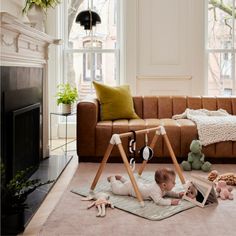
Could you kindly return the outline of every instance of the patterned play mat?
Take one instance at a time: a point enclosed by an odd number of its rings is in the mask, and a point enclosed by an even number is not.
[[[180,204],[176,206],[160,206],[156,204],[152,201],[144,201],[146,207],[141,207],[139,203],[136,198],[131,197],[127,196],[120,196],[112,194],[110,190],[110,184],[106,181],[100,181],[99,180],[94,192],[107,192],[110,196],[110,200],[115,207],[122,210],[136,215],[150,220],[161,220],[176,214],[183,211],[194,207],[195,205],[185,200],[181,200]],[[140,177],[135,176],[138,181],[149,182],[153,181],[154,172],[146,172]],[[71,192],[78,194],[82,196],[88,196],[90,185],[80,188],[72,189]],[[173,190],[177,192],[183,191],[183,187],[178,177],[177,177],[176,181],[176,185]]]

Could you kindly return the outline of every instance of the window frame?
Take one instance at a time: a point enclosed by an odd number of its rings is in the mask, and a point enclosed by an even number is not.
[[[110,53],[114,54],[115,62],[115,71],[116,85],[120,85],[120,69],[121,71],[120,64],[120,42],[121,38],[120,33],[120,21],[121,21],[120,17],[121,13],[120,12],[122,1],[120,0],[116,0],[117,4],[116,3],[117,8],[117,12],[116,33],[117,37],[116,46],[114,49],[102,49],[94,48],[72,49],[68,47],[69,40],[68,25],[68,4],[66,0],[64,5],[65,7],[64,15],[65,21],[64,28],[65,26],[65,46],[63,50],[63,78],[64,78],[62,82],[65,82],[67,77],[67,69],[65,66],[66,59],[68,55],[69,54],[80,53],[85,54],[89,53],[93,54],[94,53],[98,53],[102,55],[104,53]],[[93,37],[96,38],[96,36]]]
[[[205,9],[206,18],[205,16],[206,21],[205,26],[205,33],[206,37],[205,38],[206,58],[206,83],[206,93],[209,94],[209,79],[208,75],[209,61],[209,55],[212,53],[218,53],[223,54],[219,56],[224,56],[225,53],[229,54],[230,52],[232,56],[231,70],[232,74],[231,79],[232,77],[232,95],[236,95],[236,49],[236,34],[235,27],[236,27],[235,23],[236,19],[235,20],[232,15],[232,26],[233,29],[231,49],[213,48],[209,48],[208,39],[208,10],[209,4],[208,6],[208,1],[205,1]],[[236,0],[232,0],[233,2],[233,11],[235,11],[236,7],[235,9]],[[220,72],[221,74],[219,75],[221,79],[222,73]],[[228,88],[223,88],[226,89],[230,89]]]
[[[68,47],[69,42],[68,25],[68,4],[67,0],[64,0],[62,6],[62,18],[60,18],[60,22],[61,22],[63,26],[62,28],[63,34],[64,46],[61,50],[62,62],[62,68],[60,68],[61,72],[62,72],[62,76],[60,76],[59,83],[62,83],[66,81],[65,78],[67,78],[67,74],[68,72],[66,67],[65,67],[68,54],[79,53],[101,53],[101,55],[104,53],[112,53],[114,56],[116,64],[115,63],[116,85],[120,85],[121,81],[120,77],[122,68],[121,67],[121,55],[120,53],[123,49],[119,46],[124,44],[121,44],[121,40],[123,39],[121,35],[122,30],[121,17],[122,14],[121,9],[124,10],[123,4],[123,0],[117,0],[117,17],[116,28],[117,32],[116,33],[117,35],[116,48],[112,49],[101,49],[93,48],[92,50],[88,48],[82,49],[72,49]],[[58,128],[57,133],[59,138],[64,137],[65,135],[65,119],[62,118],[64,117],[59,117],[58,120]],[[67,123],[68,127],[68,137],[75,137],[75,129],[76,121],[77,120],[73,119],[72,120],[68,119]]]

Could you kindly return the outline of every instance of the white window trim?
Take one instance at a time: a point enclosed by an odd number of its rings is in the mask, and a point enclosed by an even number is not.
[[[68,24],[67,9],[67,1],[63,1],[61,5],[61,12],[60,19],[61,25],[64,25],[63,32],[64,47],[61,51],[63,61],[60,67],[62,71],[61,70],[61,75],[64,75],[58,77],[57,83],[61,83],[63,82],[63,78],[66,78],[66,73],[67,73],[65,69],[63,70],[66,57],[67,54],[70,53],[94,52],[109,53],[113,53],[116,58],[117,65],[116,63],[116,67],[120,69],[116,71],[117,84],[124,81],[125,68],[124,65],[124,59],[119,56],[123,53],[119,53],[123,50],[125,49],[121,46],[123,45],[124,47],[123,37],[124,36],[120,33],[123,32],[124,22],[121,22],[121,14],[123,17],[124,13],[123,14],[124,10],[125,3],[124,5],[123,0],[118,0],[117,9],[117,48],[115,49],[70,49],[66,46],[68,46],[68,33],[66,25]],[[57,137],[60,138],[64,138],[65,136],[65,122],[61,122],[61,118],[57,118],[57,123],[56,121],[57,127]],[[76,123],[74,122],[68,122],[68,129],[67,133],[69,138],[75,138],[76,136]],[[56,127],[55,124],[54,127]]]
[[[235,43],[235,33],[233,33],[232,38],[232,48],[230,49],[217,49],[209,48],[208,45],[208,1],[205,1],[205,20],[206,18],[205,27],[205,39],[206,57],[205,69],[206,81],[205,85],[206,90],[205,91],[208,95],[208,64],[209,54],[212,53],[223,53],[227,52],[232,54],[232,84],[233,84],[232,88],[233,92],[232,95],[236,95],[236,73],[235,75],[236,68],[235,63],[236,59],[235,56],[236,52]],[[235,25],[235,20],[232,20],[232,24],[233,30],[236,26]],[[235,6],[236,0],[233,0],[233,10],[235,10]]]

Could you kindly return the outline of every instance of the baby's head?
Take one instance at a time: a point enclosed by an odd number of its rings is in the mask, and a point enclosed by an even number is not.
[[[158,185],[159,185],[162,190],[166,191],[170,191],[175,185],[175,181],[176,175],[174,171],[170,169],[166,168],[164,168],[156,170],[155,175],[155,180]]]
[[[195,199],[197,195],[197,191],[196,187],[192,184],[188,187],[186,194],[186,196],[187,196],[192,199]]]

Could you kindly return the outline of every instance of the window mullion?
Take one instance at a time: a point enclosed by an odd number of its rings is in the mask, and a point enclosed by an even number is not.
[[[235,26],[236,28],[235,22],[234,15],[232,15],[232,27],[233,31],[232,38],[232,51],[233,49],[232,56],[232,74],[233,82],[232,80],[233,84],[232,86],[233,88],[233,95],[236,95],[236,70],[235,65],[236,61],[235,56],[236,52],[235,43],[235,36],[236,38],[235,31]],[[232,11],[234,14],[235,10],[235,6],[236,0],[233,1],[233,6]]]
[[[65,52],[68,53],[86,53],[93,52],[108,53],[114,53],[119,49],[104,49],[92,48],[94,49],[88,48],[84,48],[82,49],[65,49]]]

